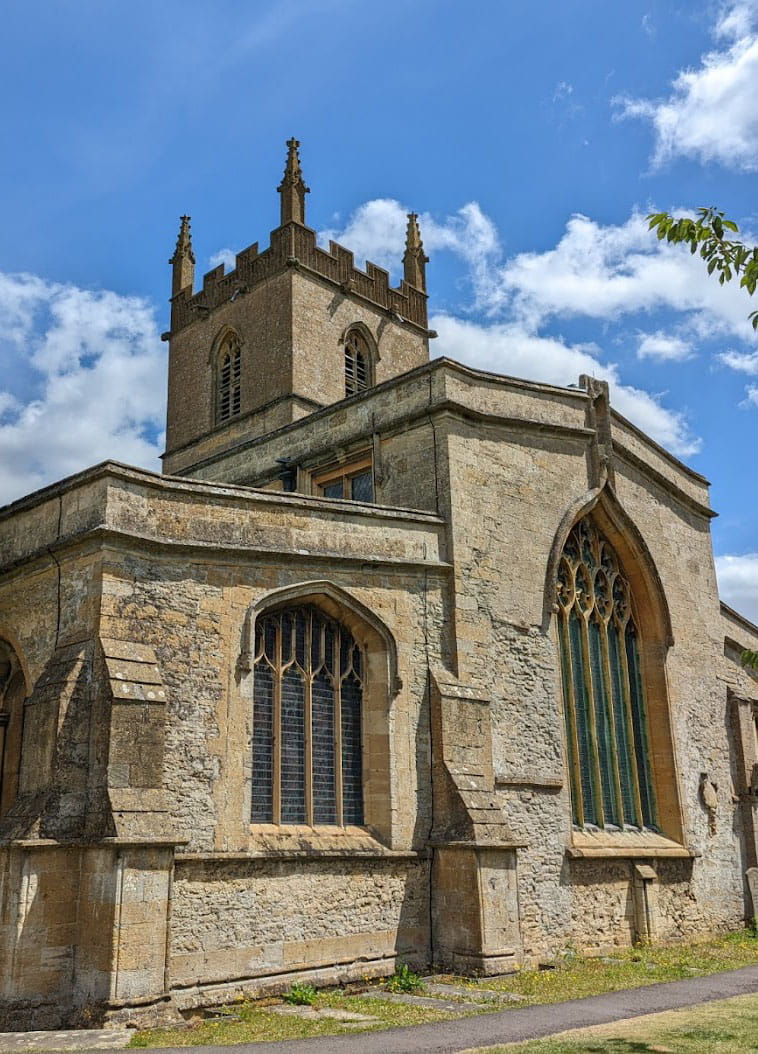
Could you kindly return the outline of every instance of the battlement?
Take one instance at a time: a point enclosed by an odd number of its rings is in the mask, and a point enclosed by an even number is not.
[[[347,294],[364,299],[406,322],[426,330],[428,325],[426,293],[402,279],[398,287],[391,287],[388,271],[368,261],[365,271],[356,268],[352,251],[332,241],[327,251],[317,246],[316,231],[295,222],[290,222],[272,231],[270,246],[260,253],[256,242],[236,255],[236,267],[226,274],[222,263],[204,275],[202,289],[195,293],[190,286],[182,289],[172,298],[171,331],[172,336],[193,322],[205,318],[217,308],[234,298],[245,295],[254,287],[289,267],[300,269],[329,282]]]

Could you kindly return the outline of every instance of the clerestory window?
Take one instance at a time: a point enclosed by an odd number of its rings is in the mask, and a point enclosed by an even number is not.
[[[313,478],[315,493],[328,498],[337,498],[372,503],[374,499],[373,468],[371,454],[356,458],[349,463],[318,472]]]
[[[239,343],[235,335],[230,333],[223,341],[218,353],[217,362],[216,397],[216,423],[222,423],[239,414],[241,409],[241,351]]]
[[[350,329],[345,338],[345,391],[347,396],[366,390],[370,384],[370,355],[368,343],[358,329]]]
[[[362,747],[362,712],[364,681],[364,655],[348,629],[310,605],[270,613],[256,620],[255,637],[251,822],[267,824],[346,825],[363,824]]]
[[[580,827],[658,829],[648,730],[648,717],[641,667],[639,629],[630,587],[611,544],[588,517],[572,529],[560,559],[557,586],[559,640],[574,823]]]

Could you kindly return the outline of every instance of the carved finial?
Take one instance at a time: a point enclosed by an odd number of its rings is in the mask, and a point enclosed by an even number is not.
[[[418,214],[409,212],[408,217],[405,252],[403,257],[404,273],[404,278],[407,283],[426,292],[425,265],[428,261],[428,257],[424,253],[423,245],[418,224]]]
[[[281,196],[281,224],[296,222],[305,225],[305,195],[309,190],[304,181],[298,152],[299,140],[292,138],[287,141],[288,152],[284,175],[278,190]]]
[[[173,266],[172,285],[172,298],[185,288],[192,290],[194,283],[194,272],[195,258],[192,246],[190,226],[190,218],[187,214],[180,217],[180,228],[174,253],[169,262]]]

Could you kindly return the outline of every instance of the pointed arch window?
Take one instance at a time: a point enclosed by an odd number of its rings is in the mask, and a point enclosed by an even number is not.
[[[631,589],[610,542],[588,517],[573,527],[560,559],[557,584],[559,640],[574,823],[580,827],[658,829],[650,750],[647,711],[641,667],[639,630]]]
[[[235,334],[229,333],[223,340],[219,349],[217,357],[216,400],[216,423],[222,423],[239,414],[241,409],[241,351],[239,341]]]
[[[25,681],[17,656],[9,644],[0,639],[0,817],[10,808],[17,796],[21,755],[23,715],[23,704],[25,693]]]
[[[365,338],[358,329],[350,329],[345,338],[345,388],[346,396],[350,396],[367,389],[371,383],[370,374],[371,359],[369,346]]]
[[[362,752],[362,710],[365,666],[363,652],[347,628],[311,605],[284,609],[259,618],[255,626],[254,694],[251,823],[327,825],[363,825]]]

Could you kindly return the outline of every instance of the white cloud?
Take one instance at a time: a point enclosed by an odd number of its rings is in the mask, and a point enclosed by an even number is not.
[[[750,353],[741,353],[733,351],[723,352],[718,356],[720,361],[724,364],[735,370],[751,374],[758,374],[758,351]]]
[[[560,81],[556,86],[553,96],[553,102],[558,102],[572,95],[574,91],[573,85],[571,83],[564,81]]]
[[[641,22],[641,27],[643,31],[648,37],[653,38],[657,35],[657,29],[653,21],[652,14],[649,12],[643,15]]]
[[[723,45],[703,55],[698,68],[681,70],[674,79],[669,98],[655,100],[617,97],[611,101],[618,107],[617,116],[650,120],[655,133],[654,165],[660,165],[677,156],[695,158],[704,163],[717,162],[729,168],[745,171],[758,171],[758,108],[755,104],[758,75],[758,35],[756,28],[758,5],[755,0],[744,0],[725,5],[714,29],[714,35]]]
[[[753,385],[747,387],[746,392],[746,398],[740,405],[741,407],[746,408],[753,406],[758,406],[758,386],[751,386]]]
[[[692,356],[693,352],[691,343],[673,334],[667,334],[660,329],[652,333],[639,334],[639,342],[637,352],[638,358],[650,358],[661,361],[682,361]]]
[[[579,214],[571,218],[556,248],[540,253],[522,253],[504,261],[496,228],[473,201],[441,222],[427,215],[419,217],[425,246],[429,251],[450,250],[465,262],[473,293],[470,308],[442,314],[432,323],[441,335],[435,352],[488,369],[557,384],[575,383],[582,372],[609,379],[616,408],[659,442],[683,457],[698,451],[700,443],[691,432],[684,414],[664,407],[661,396],[623,384],[617,366],[604,362],[601,349],[542,335],[539,331],[553,318],[583,317],[610,321],[631,313],[669,308],[687,313],[688,325],[709,334],[725,330],[749,339],[752,333],[739,290],[713,285],[699,262],[682,247],[656,241],[642,215],[635,213],[622,225],[604,227]],[[322,231],[321,240],[331,239],[357,248],[357,254],[390,268],[402,257],[407,212],[397,200],[381,199],[358,207],[343,230]],[[681,359],[692,350],[682,334],[668,335],[659,330],[649,336],[646,353]],[[471,321],[477,313],[483,321]]]
[[[722,287],[707,273],[702,261],[685,247],[658,240],[649,232],[646,218],[635,211],[624,224],[603,226],[578,213],[569,219],[565,233],[554,249],[539,253],[522,253],[506,262],[500,270],[497,286],[500,305],[510,302],[518,315],[536,325],[549,316],[572,317],[581,316],[612,320],[631,313],[665,308],[687,313],[688,322],[701,336],[728,333],[754,343],[756,337],[747,318],[749,302],[737,283]]]
[[[233,249],[223,248],[209,257],[208,264],[209,270],[215,268],[221,264],[223,264],[227,272],[235,269],[236,265],[236,254]]]
[[[749,619],[758,624],[758,552],[739,555],[728,554],[716,558],[716,568],[721,598],[729,605]]]
[[[663,407],[657,396],[622,383],[616,365],[602,363],[600,349],[593,345],[570,345],[559,339],[531,334],[518,323],[484,324],[444,315],[433,317],[431,323],[440,336],[435,345],[435,352],[484,370],[564,386],[575,384],[582,373],[607,380],[610,386],[612,406],[660,443],[680,456],[688,456],[699,451],[700,442],[691,432],[685,415]]]
[[[350,248],[354,254],[359,267],[367,259],[397,274],[404,250],[408,210],[394,199],[376,199],[358,206],[343,229],[332,228],[319,232],[319,243],[325,246],[331,240]],[[421,214],[418,220],[426,253],[444,250],[452,251],[466,262],[479,291],[484,298],[490,282],[490,261],[500,255],[500,246],[496,228],[476,202],[470,202],[440,223],[427,213]]]
[[[109,457],[157,469],[165,407],[165,361],[151,304],[141,298],[120,296],[110,291],[92,291],[45,281],[34,276],[4,274],[0,276],[0,344],[6,363],[6,386],[16,381],[17,390],[0,389],[0,503],[8,502],[43,485]],[[32,387],[20,390],[22,383]]]

